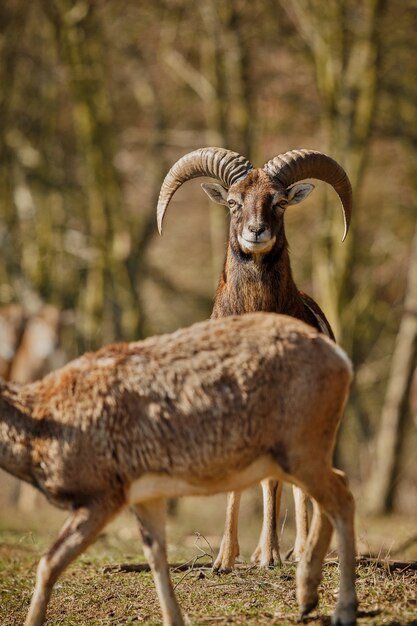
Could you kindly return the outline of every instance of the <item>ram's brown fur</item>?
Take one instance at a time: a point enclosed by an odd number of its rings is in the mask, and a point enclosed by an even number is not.
[[[283,217],[283,212],[278,213],[272,206],[271,199],[273,195],[279,195],[283,202],[286,197],[286,190],[272,180],[266,173],[259,169],[254,169],[243,180],[234,184],[231,190],[232,195],[239,194],[242,199],[242,208],[236,216],[232,215],[228,246],[223,270],[220,277],[211,317],[215,318],[258,311],[277,312],[293,316],[321,330],[324,324],[330,337],[334,338],[330,325],[317,303],[309,296],[298,290],[293,279]],[[267,225],[275,237],[275,245],[265,254],[249,254],[243,251],[239,243],[238,234],[245,222]],[[322,326],[318,321],[319,316]]]

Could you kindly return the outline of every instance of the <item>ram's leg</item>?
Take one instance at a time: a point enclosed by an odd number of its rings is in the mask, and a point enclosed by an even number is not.
[[[322,476],[319,481],[309,484],[311,476],[304,483],[307,491],[318,503],[322,512],[326,515],[331,522],[337,535],[340,572],[340,584],[338,602],[331,622],[336,626],[353,626],[356,622],[357,601],[355,587],[355,551],[354,528],[354,502],[344,474],[336,470],[329,470],[327,475]],[[302,587],[297,594],[301,607],[301,611],[305,614],[307,610],[312,608],[314,597],[314,588],[318,583],[319,577],[316,570],[319,559],[316,552],[313,559],[314,566],[311,571],[307,560],[304,556],[299,566],[300,570],[299,581]],[[322,532],[318,552],[324,550],[327,531],[322,518]],[[302,591],[303,584],[309,589],[306,593]]]
[[[38,565],[36,583],[28,614],[24,626],[40,626],[44,620],[48,603],[54,583],[65,568],[94,541],[100,531],[113,516],[121,509],[122,503],[120,499],[112,500],[111,496],[104,501],[96,501],[89,506],[81,507],[73,512],[62,528],[57,540],[49,550],[41,559]]]
[[[225,526],[219,552],[213,566],[214,571],[221,573],[227,573],[232,570],[236,559],[239,554],[238,533],[238,519],[241,496],[241,491],[236,491],[228,494],[227,499],[227,505]]]
[[[333,530],[332,525],[327,516],[322,513],[317,503],[313,500],[313,516],[310,530],[300,562],[297,568],[297,598],[300,608],[301,617],[303,617],[316,607],[318,600],[318,587],[321,581],[323,560],[324,560],[331,538]]]
[[[332,617],[332,625],[337,626],[352,626],[356,624],[357,604],[357,599],[355,587],[355,545],[354,522],[354,502],[353,497],[348,487],[348,483],[345,473],[333,469],[332,484],[336,506],[329,508],[327,512],[334,526],[337,538],[340,569],[340,584],[338,600],[335,611]]]
[[[300,488],[293,486],[293,492],[295,507],[295,515],[296,537],[292,558],[295,560],[300,560],[305,550],[308,533],[308,498]]]
[[[164,626],[183,626],[184,622],[182,617],[180,608],[176,599],[170,577],[166,553],[165,527],[166,507],[165,499],[156,499],[132,507],[138,520],[143,543],[144,554],[150,566],[153,576],[163,616],[163,622]]]
[[[266,479],[261,482],[263,497],[263,520],[261,533],[258,545],[251,558],[252,561],[257,563],[262,567],[267,567],[277,565],[281,565],[281,561],[279,551],[279,543],[277,531],[277,525],[279,517],[280,505],[282,490],[282,482],[270,479]]]

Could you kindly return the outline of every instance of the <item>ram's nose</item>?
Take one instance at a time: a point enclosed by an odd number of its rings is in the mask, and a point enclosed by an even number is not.
[[[250,224],[249,226],[248,224],[248,229],[255,237],[257,239],[265,232],[266,228],[266,226],[262,224]]]

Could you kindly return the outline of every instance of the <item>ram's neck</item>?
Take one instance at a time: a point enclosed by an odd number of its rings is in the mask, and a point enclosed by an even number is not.
[[[21,386],[0,382],[0,467],[16,477],[29,482],[33,482],[32,473],[32,443],[36,433],[36,422],[30,415],[30,410],[21,396]]]
[[[304,307],[302,299],[293,279],[289,259],[287,246],[275,247],[270,253],[263,255],[244,255],[229,244],[223,271],[220,277],[213,310],[212,318],[258,311],[281,312],[304,320]]]

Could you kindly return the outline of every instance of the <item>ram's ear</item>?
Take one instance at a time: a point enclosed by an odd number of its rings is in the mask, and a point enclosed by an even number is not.
[[[228,192],[222,185],[215,183],[202,183],[201,185],[203,189],[210,198],[214,202],[228,206],[227,201],[227,196]]]
[[[288,206],[290,205],[297,204],[303,201],[311,192],[314,188],[314,185],[309,183],[302,183],[292,186],[287,192]]]

